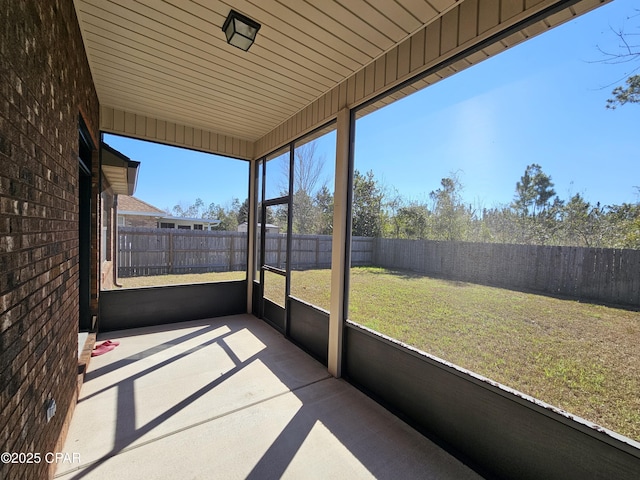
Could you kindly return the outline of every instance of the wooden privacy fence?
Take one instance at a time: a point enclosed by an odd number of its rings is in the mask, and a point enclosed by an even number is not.
[[[331,267],[331,244],[332,240],[331,236],[325,235],[292,235],[291,257],[292,269],[296,270],[315,269],[325,269]],[[284,269],[286,268],[286,258],[287,236],[284,234],[267,234],[265,241],[265,258],[268,265]],[[260,242],[260,236],[257,241]]]
[[[560,246],[546,246],[417,240],[375,239],[373,266],[411,271],[421,274],[475,283],[528,291],[533,291],[591,301],[630,306],[640,306],[640,250],[591,248]]]
[[[234,271],[246,269],[247,249],[247,232],[181,230],[175,229],[156,229],[129,227],[119,227],[118,274],[120,278],[168,274],[201,273],[223,271]],[[292,235],[291,263],[294,270],[315,269],[331,268],[332,237],[328,235]],[[285,234],[266,234],[265,257],[269,265],[281,268],[286,267],[286,256],[287,238]],[[370,265],[373,260],[373,238],[353,237],[353,265]]]
[[[292,237],[291,262],[293,270],[320,269],[331,268],[332,244],[332,237],[328,235],[304,235],[294,234]],[[286,234],[267,234],[265,248],[266,264],[280,268],[285,268],[286,252]],[[371,265],[374,257],[374,252],[373,248],[375,239],[366,237],[352,237],[352,265],[359,266]]]
[[[247,260],[247,234],[242,232],[227,232],[169,229],[153,229],[134,227],[118,227],[119,252],[118,257],[118,276],[122,278],[126,277],[171,274],[197,273],[246,270]]]
[[[411,271],[421,274],[493,286],[565,296],[583,300],[640,307],[640,250],[525,245],[352,237],[351,264],[355,266],[372,266]],[[152,275],[245,270],[247,261],[247,232],[220,232],[119,227],[118,276],[123,277]],[[291,268],[295,270],[331,268],[331,235],[292,235]],[[285,269],[287,236],[283,234],[266,234],[265,254],[268,265]]]

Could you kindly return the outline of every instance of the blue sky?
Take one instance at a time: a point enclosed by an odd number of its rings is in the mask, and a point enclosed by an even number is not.
[[[627,105],[614,110],[604,109],[614,83],[625,77],[631,65],[606,65],[596,61],[603,58],[596,47],[617,51],[617,36],[609,29],[624,26],[624,18],[640,6],[636,0],[617,0],[608,5],[517,46],[360,120],[356,129],[356,168],[362,171],[371,169],[389,185],[395,186],[401,193],[415,200],[428,200],[428,193],[438,187],[440,179],[456,171],[464,188],[463,195],[467,202],[479,203],[486,207],[510,202],[513,198],[515,186],[529,164],[538,163],[554,182],[557,195],[568,199],[569,192],[582,194],[591,201],[605,204],[639,201],[634,186],[640,185],[640,105]],[[637,34],[640,21],[638,17],[634,23]]]
[[[137,186],[134,196],[161,209],[170,208],[178,204],[186,206],[194,203],[197,198],[201,198],[207,207],[211,202],[229,207],[234,197],[242,202],[248,194],[249,162],[190,150],[141,141],[119,136],[104,134],[104,141],[108,144],[133,160],[140,161]]]
[[[638,63],[617,65],[604,64],[598,48],[614,52],[618,50],[618,39],[612,29],[640,34],[640,16],[627,20],[640,6],[636,0],[616,0],[611,3],[511,49],[361,119],[356,124],[356,168],[362,171],[373,170],[376,177],[390,190],[397,189],[406,199],[428,201],[429,192],[438,188],[440,179],[456,171],[464,188],[463,195],[466,202],[485,207],[509,203],[513,198],[515,186],[528,164],[538,163],[554,182],[557,194],[563,199],[580,192],[591,203],[614,204],[640,201],[636,186],[640,186],[640,105],[626,105],[615,110],[605,109],[606,99]],[[207,203],[228,204],[234,196],[242,201],[246,196],[248,163],[109,135],[105,135],[105,141],[131,158],[142,162],[136,196],[161,208],[170,207],[178,203],[189,204],[199,197]],[[324,142],[320,150],[327,156],[327,171],[332,170],[332,142]]]

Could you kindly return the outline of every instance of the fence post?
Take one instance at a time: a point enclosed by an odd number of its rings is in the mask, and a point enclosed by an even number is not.
[[[229,264],[228,270],[232,272],[234,253],[234,242],[235,236],[231,233],[230,240],[229,257],[229,261],[228,266]]]
[[[277,240],[278,238],[277,245],[277,261],[276,263],[278,268],[281,268],[281,263],[280,265],[281,257],[281,240],[282,238],[280,234],[278,232]]]
[[[374,237],[370,244],[371,254],[371,261],[372,265],[377,267],[380,266],[380,261],[381,255],[379,255],[380,242],[377,237]]]
[[[171,230],[169,233],[169,244],[168,273],[171,274],[173,273],[174,254],[174,250],[173,239],[174,241],[173,233]]]

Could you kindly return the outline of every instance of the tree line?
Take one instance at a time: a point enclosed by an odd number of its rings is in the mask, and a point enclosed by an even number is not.
[[[399,195],[388,195],[386,190],[370,171],[363,175],[356,171],[354,177],[353,235],[392,238],[546,245],[560,245],[594,247],[640,249],[640,203],[616,205],[591,204],[578,192],[565,201],[557,196],[551,179],[537,163],[527,166],[520,180],[516,182],[513,200],[510,204],[491,208],[482,208],[464,202],[462,195],[463,187],[457,174],[453,173],[441,180],[439,188],[430,192],[428,202],[409,201]]]
[[[211,228],[215,230],[226,231],[237,231],[238,225],[248,221],[249,202],[246,198],[243,203],[237,198],[233,198],[228,204],[224,205],[215,203],[211,203],[207,206],[201,198],[197,198],[193,203],[187,205],[183,204],[177,204],[172,208],[168,207],[164,209],[167,215],[184,218],[197,219],[218,220],[221,222],[215,227]]]
[[[352,231],[353,236],[458,241],[640,249],[640,202],[617,205],[590,204],[579,192],[564,200],[555,193],[553,181],[538,164],[530,164],[515,185],[513,201],[509,204],[490,208],[483,208],[465,202],[462,195],[463,187],[457,172],[441,179],[439,187],[429,193],[428,201],[409,200],[380,182],[371,170],[364,173],[355,170],[353,182]],[[333,218],[333,194],[317,175],[314,181],[294,181],[292,231],[298,234],[331,234]],[[213,203],[206,207],[200,198],[187,207],[176,205],[171,212],[175,216],[221,220],[218,230],[237,230],[237,225],[248,220],[248,200],[241,202],[234,198],[226,207]],[[269,208],[266,221],[280,226],[283,232],[287,221],[287,208]]]

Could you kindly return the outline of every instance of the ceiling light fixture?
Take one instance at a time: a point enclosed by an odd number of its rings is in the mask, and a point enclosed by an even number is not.
[[[243,51],[247,51],[253,43],[257,33],[261,26],[260,24],[249,18],[233,10],[231,10],[223,25],[222,30],[225,32],[227,43],[243,50]]]

